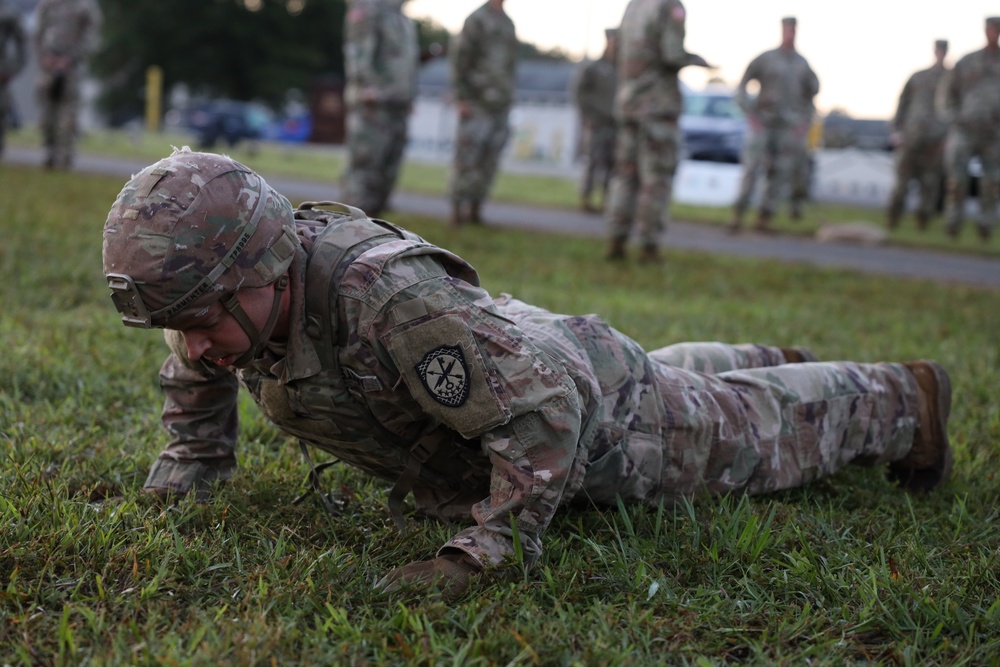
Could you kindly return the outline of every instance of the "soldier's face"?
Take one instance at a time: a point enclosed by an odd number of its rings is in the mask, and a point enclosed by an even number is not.
[[[189,359],[194,360],[203,359],[208,362],[220,366],[229,366],[252,347],[247,333],[236,319],[220,302],[215,302],[205,315],[200,318],[198,324],[188,327],[181,325],[178,329],[183,338]],[[235,294],[244,311],[258,331],[262,330],[270,314],[275,288],[271,285],[261,288],[240,290]]]

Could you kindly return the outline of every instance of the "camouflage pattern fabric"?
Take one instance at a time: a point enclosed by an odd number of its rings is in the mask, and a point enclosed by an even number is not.
[[[454,205],[479,204],[487,199],[495,177],[503,151],[510,134],[507,112],[500,113],[472,107],[466,116],[459,119],[451,173],[449,179],[450,198]]]
[[[0,0],[0,157],[3,153],[8,119],[12,108],[12,101],[8,85],[13,78],[22,70],[26,62],[26,40],[25,33],[18,8],[9,0]]]
[[[455,100],[500,113],[506,113],[514,102],[515,85],[518,51],[518,42],[513,22],[502,9],[494,9],[486,2],[467,17],[460,32],[453,37],[450,49],[451,74]]]
[[[419,60],[416,30],[412,21],[401,12],[403,0],[354,0],[345,20],[345,65],[347,80],[345,90],[348,160],[342,180],[343,200],[377,217],[387,204],[396,183],[407,139],[407,123],[415,94],[417,69]]]
[[[503,149],[510,135],[508,122],[509,112],[514,100],[518,45],[514,24],[502,9],[494,9],[487,2],[468,16],[461,31],[453,38],[450,50],[452,87],[459,113],[449,190],[453,207],[477,206],[486,200],[493,182]]]
[[[759,176],[762,172],[765,178],[765,187],[761,197],[760,211],[772,214],[776,211],[781,200],[794,187],[796,172],[808,158],[805,134],[802,127],[760,126],[750,129],[741,158],[743,166],[740,189],[735,205],[738,210],[745,210],[748,206]]]
[[[35,49],[40,68],[37,84],[37,93],[41,108],[41,126],[47,166],[59,168],[69,168],[73,162],[77,132],[77,121],[81,99],[81,87],[87,58],[97,46],[102,22],[102,15],[96,0],[41,0],[36,11]]]
[[[264,358],[244,369],[219,368],[185,358],[181,334],[165,332],[171,352],[160,372],[166,398],[162,420],[173,438],[147,479],[147,487],[189,490],[209,466],[220,478],[232,474],[237,433],[237,380],[280,429],[390,482],[399,479],[415,458],[420,463],[413,491],[418,513],[467,523],[438,552],[466,552],[481,563],[501,563],[513,555],[512,519],[529,565],[542,554],[541,537],[558,508],[575,501],[607,505],[616,501],[656,503],[705,494],[770,491],[797,486],[853,463],[876,464],[901,458],[910,450],[916,426],[917,387],[911,374],[898,364],[817,363],[784,365],[780,349],[755,345],[688,344],[647,352],[596,316],[557,315],[504,295],[495,300],[479,286],[476,271],[460,258],[403,230],[384,228],[355,215],[299,211],[297,229],[301,244],[290,267],[291,323],[288,341],[269,346]],[[318,326],[306,304],[306,294],[329,294],[330,326]],[[327,264],[329,248],[356,248],[341,270]],[[343,276],[326,292],[335,270]]]
[[[947,174],[945,219],[948,230],[957,234],[964,221],[964,207],[968,184],[968,167],[970,158],[978,155],[982,165],[979,202],[982,216],[978,222],[979,228],[988,234],[997,224],[997,207],[1000,200],[1000,92],[1000,49],[985,48],[962,57],[946,77],[939,92],[938,109],[944,120],[950,124],[945,147],[945,167]]]
[[[943,150],[947,126],[935,113],[935,101],[938,88],[948,71],[945,66],[936,66],[914,73],[907,81],[900,95],[892,126],[901,136],[901,143],[897,146],[895,160],[896,180],[889,204],[889,220],[898,219],[904,210],[906,197],[911,182],[916,181],[919,187],[919,199],[918,218],[925,221],[932,217],[938,200],[943,173]]]
[[[673,180],[678,160],[680,136],[676,121],[683,109],[678,74],[683,67],[696,63],[695,57],[684,50],[686,10],[679,0],[631,0],[626,8],[618,34],[618,84],[615,102],[615,113],[619,126],[615,156],[615,171],[612,181],[607,215],[612,241],[626,239],[633,224],[637,221],[644,245],[655,248],[660,233],[668,223]]]
[[[760,54],[749,64],[737,89],[737,101],[748,117],[750,132],[743,155],[743,178],[735,206],[740,211],[747,209],[759,172],[765,172],[766,186],[760,208],[763,213],[774,214],[781,196],[792,189],[795,169],[807,155],[807,135],[814,112],[813,100],[819,89],[819,81],[804,57],[794,50],[779,48]],[[755,99],[748,96],[747,87],[750,81],[759,82],[759,91]]]
[[[613,60],[606,55],[600,59],[582,64],[572,84],[573,97],[580,114],[583,134],[583,151],[587,161],[581,184],[581,197],[588,202],[596,184],[600,184],[602,195],[606,196],[613,167],[617,124],[614,115],[614,101],[617,84],[617,71]]]
[[[637,223],[641,243],[646,247],[658,246],[660,236],[669,223],[673,181],[679,158],[680,132],[676,119],[648,119],[641,123],[627,120],[620,123],[617,133],[614,176],[611,183],[607,211],[610,224],[610,236],[612,240],[627,241],[634,223]]]

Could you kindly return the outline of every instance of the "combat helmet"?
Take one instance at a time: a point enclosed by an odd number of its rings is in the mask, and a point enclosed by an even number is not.
[[[133,176],[119,194],[104,225],[103,264],[111,295],[126,327],[183,329],[194,325],[220,299],[248,334],[252,349],[234,365],[249,362],[268,338],[276,320],[282,292],[287,285],[287,271],[299,245],[294,229],[292,208],[288,200],[270,187],[260,175],[225,155],[193,152],[185,146]],[[275,283],[276,290],[271,315],[263,331],[257,331],[235,296],[237,289],[262,287]]]

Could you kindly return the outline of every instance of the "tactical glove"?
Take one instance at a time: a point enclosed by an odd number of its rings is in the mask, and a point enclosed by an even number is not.
[[[384,593],[396,592],[406,587],[419,586],[424,589],[438,593],[445,598],[454,598],[463,594],[468,588],[474,576],[482,572],[482,567],[474,558],[464,553],[450,553],[425,561],[417,561],[395,569],[377,582],[374,587]]]

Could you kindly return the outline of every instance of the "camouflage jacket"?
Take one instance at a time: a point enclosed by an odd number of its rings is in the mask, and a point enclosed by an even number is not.
[[[20,15],[16,6],[9,0],[0,0],[0,85],[20,72],[26,63],[26,38]]]
[[[903,133],[905,137],[928,139],[939,139],[944,137],[947,127],[936,112],[935,104],[937,89],[949,70],[943,66],[936,65],[930,68],[916,72],[907,81],[900,95],[895,116],[892,124],[895,130]]]
[[[514,102],[515,82],[518,53],[518,43],[513,22],[505,12],[492,9],[489,4],[484,4],[467,17],[462,29],[453,39],[451,50],[451,63],[452,83],[456,100],[460,102],[466,102],[490,111],[507,111]]]
[[[615,63],[607,56],[582,64],[573,83],[573,97],[583,120],[592,124],[603,124],[614,123],[614,101],[617,84],[617,73]]]
[[[992,51],[985,48],[962,57],[947,76],[939,91],[938,106],[939,112],[945,121],[963,130],[995,140],[1000,128],[1000,50]]]
[[[102,22],[102,15],[99,7],[95,0],[41,0],[37,8],[36,30],[34,36],[35,49],[40,59],[46,56],[54,56],[68,59],[74,65],[81,65],[98,44]]]
[[[675,119],[681,114],[682,102],[678,74],[683,67],[693,64],[691,55],[684,50],[686,11],[680,0],[631,0],[626,8],[618,34],[618,85],[615,109],[619,120],[640,120],[654,117]]]
[[[349,105],[367,101],[408,106],[414,98],[419,57],[416,29],[412,21],[401,12],[401,0],[355,0],[347,14],[344,31],[344,50],[346,76],[345,100]]]
[[[594,316],[571,317],[553,314],[506,296],[495,301],[479,286],[476,271],[462,259],[409,233],[367,220],[356,208],[351,216],[314,211],[297,211],[299,235],[303,244],[290,269],[294,324],[283,348],[270,348],[267,359],[237,372],[186,359],[181,335],[168,331],[166,337],[173,352],[161,368],[161,385],[167,395],[162,420],[174,439],[163,455],[182,459],[196,449],[201,455],[231,456],[236,440],[238,383],[246,387],[262,410],[280,429],[392,483],[409,478],[418,511],[446,520],[475,520],[441,548],[465,551],[483,562],[499,563],[513,553],[512,521],[516,524],[528,564],[541,554],[540,537],[558,507],[577,497],[599,503],[649,500],[658,493],[663,465],[663,434],[671,417],[664,414],[651,362],[639,345]]]
[[[737,101],[746,113],[767,127],[797,127],[808,126],[811,122],[814,111],[813,99],[819,90],[819,80],[804,57],[796,51],[777,48],[759,55],[749,64],[737,90]],[[747,93],[747,84],[754,79],[761,85],[758,94],[752,98]]]

